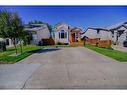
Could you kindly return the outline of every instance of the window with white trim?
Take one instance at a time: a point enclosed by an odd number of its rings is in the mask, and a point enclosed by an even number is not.
[[[63,30],[61,30],[59,34],[59,38],[63,38],[61,39],[67,38],[67,32],[66,32]]]

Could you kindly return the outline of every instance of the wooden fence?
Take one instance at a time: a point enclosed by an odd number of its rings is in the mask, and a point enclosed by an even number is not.
[[[103,48],[111,47],[112,43],[112,41],[110,40],[100,40],[99,38],[95,38],[93,39],[87,39],[85,40],[85,44],[87,44],[97,46]]]
[[[100,40],[98,44],[98,47],[105,48],[111,47],[112,43],[112,41],[110,40]]]

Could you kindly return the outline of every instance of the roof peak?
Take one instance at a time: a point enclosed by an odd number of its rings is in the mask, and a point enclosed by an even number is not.
[[[60,26],[58,25],[64,24],[70,26],[66,23],[64,22],[60,22],[56,24],[54,25],[56,26]]]

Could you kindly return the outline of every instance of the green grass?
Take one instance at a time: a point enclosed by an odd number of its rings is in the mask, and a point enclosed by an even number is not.
[[[44,48],[53,48],[66,47],[71,47],[68,45],[58,45],[46,46],[42,46],[30,45],[26,45],[28,46],[23,46],[23,53],[17,56],[8,56],[10,55],[14,53],[15,53],[15,51],[14,47],[10,48],[7,48],[7,51],[1,52],[0,53],[0,62],[14,62],[14,63],[19,61],[25,58],[34,53],[34,51]],[[21,47],[17,46],[18,53],[20,53],[20,48]]]
[[[11,54],[15,53],[15,51],[14,47],[10,48],[7,48],[7,51],[1,52],[0,53],[0,61],[3,62],[15,62],[19,61],[32,54],[35,50],[38,50],[44,47],[32,45],[26,45],[28,46],[23,46],[23,53],[17,56],[8,56]],[[20,53],[20,47],[18,46],[17,45],[18,53]]]
[[[112,58],[118,61],[123,62],[127,62],[127,53],[125,52],[123,52],[116,50],[104,48],[100,48],[95,46],[87,45],[85,45],[85,47],[95,51],[104,55]]]

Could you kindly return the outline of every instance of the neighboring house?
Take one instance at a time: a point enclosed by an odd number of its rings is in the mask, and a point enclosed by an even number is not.
[[[87,37],[92,39],[95,38],[99,38],[101,40],[106,40],[110,39],[111,41],[111,32],[108,30],[104,28],[88,28],[84,34],[82,34],[82,37],[86,36]]]
[[[60,23],[56,25],[54,29],[54,33],[55,35],[54,39],[56,44],[60,42],[61,43],[69,44],[73,42],[78,42],[78,38],[80,38],[81,29],[79,28],[74,27],[76,28],[72,28],[68,25],[64,23]]]
[[[50,37],[50,33],[48,28],[46,24],[32,24],[30,25],[25,25],[25,30],[33,31],[35,32],[31,32],[32,34],[32,38],[34,39],[31,40],[31,44],[36,44],[37,45],[40,40],[41,42],[41,39],[48,39]],[[8,47],[14,46],[13,45],[13,44],[11,40],[12,39],[6,38],[7,39],[0,38],[0,41],[4,41]],[[16,42],[16,44],[19,44],[19,41],[17,37]]]
[[[114,43],[115,44],[123,45],[123,43],[126,39],[127,41],[127,22],[123,22],[116,24],[106,28],[111,31],[112,39],[112,40]]]
[[[7,39],[0,38],[0,41],[4,41],[7,47],[9,47],[13,46],[13,44],[11,40],[12,39],[6,38]]]
[[[33,38],[31,42],[31,44],[36,44],[36,46],[39,42],[40,41],[43,39],[47,39],[50,38],[50,32],[46,24],[29,24],[31,25],[26,25],[25,28],[25,30],[31,31],[35,31],[33,32],[32,33],[32,38]]]
[[[83,37],[94,38],[100,38],[101,40],[105,40],[109,39],[113,41],[114,45],[115,44],[123,45],[123,43],[126,39],[127,41],[127,22],[122,22],[117,24],[104,28],[88,28],[82,35],[82,39]]]

